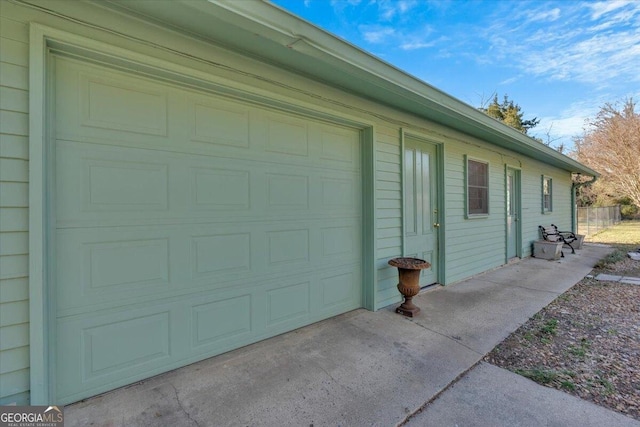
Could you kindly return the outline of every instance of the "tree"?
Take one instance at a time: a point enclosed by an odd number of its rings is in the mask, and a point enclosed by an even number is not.
[[[536,126],[540,121],[539,119],[535,118],[528,120],[523,119],[524,114],[519,105],[508,99],[508,95],[505,94],[502,103],[498,103],[498,96],[496,92],[494,95],[493,101],[486,107],[480,107],[479,109],[488,115],[516,129],[525,134],[527,134],[528,130]]]
[[[627,98],[619,109],[618,104],[606,103],[600,110],[594,119],[589,120],[583,136],[574,139],[575,143],[577,160],[601,173],[601,177],[594,185],[597,199],[622,199],[627,198],[636,206],[640,206],[640,114],[635,111],[635,104],[632,98]]]

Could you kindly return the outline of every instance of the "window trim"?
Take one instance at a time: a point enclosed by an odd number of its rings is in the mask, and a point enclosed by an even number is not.
[[[490,193],[491,189],[490,184],[490,161],[466,155],[464,155],[464,196],[465,218],[468,219],[473,219],[488,218],[490,214]],[[487,191],[486,206],[486,213],[470,213],[469,206],[469,161],[473,161],[477,163],[481,163],[487,165],[487,183],[486,187]]]
[[[553,181],[552,177],[545,175],[541,175],[541,214],[548,214],[553,212]],[[549,206],[545,206],[545,182],[548,182],[548,186]]]

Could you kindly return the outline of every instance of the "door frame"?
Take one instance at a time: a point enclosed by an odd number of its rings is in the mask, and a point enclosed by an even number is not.
[[[522,258],[523,254],[522,241],[522,169],[513,165],[505,164],[504,183],[505,193],[504,191],[505,209],[505,263],[508,263],[510,259],[508,254],[509,236],[509,226],[507,219],[509,211],[509,207],[507,202],[508,198],[508,177],[509,171],[513,171],[514,183],[513,194],[511,196],[517,195],[516,211],[515,214],[517,218],[515,229],[516,236],[515,237],[516,253],[515,258]]]
[[[55,249],[52,235],[55,185],[53,181],[53,157],[50,141],[53,135],[52,105],[54,98],[51,50],[123,68],[142,69],[161,79],[171,78],[177,84],[193,85],[223,96],[239,98],[251,103],[358,129],[361,135],[361,177],[362,265],[361,306],[374,311],[376,303],[375,241],[376,237],[375,206],[375,122],[347,114],[337,114],[330,108],[275,94],[265,89],[232,82],[212,71],[206,72],[192,68],[184,62],[172,61],[139,53],[111,44],[98,41],[37,23],[30,23],[29,63],[29,197],[29,315],[30,401],[32,405],[55,404],[55,357],[56,353],[55,310],[56,306],[54,266],[49,260]]]
[[[440,226],[436,230],[437,240],[436,249],[438,253],[436,284],[447,285],[445,265],[446,266],[445,236],[446,232],[446,216],[444,213],[445,202],[444,157],[444,141],[432,135],[428,136],[424,134],[403,128],[400,133],[400,158],[401,180],[401,196],[402,200],[401,207],[402,224],[401,247],[402,256],[406,256],[406,226],[405,203],[406,198],[405,189],[406,176],[405,171],[405,142],[407,137],[413,138],[423,143],[434,147],[436,154],[435,160],[436,168],[435,174],[437,191],[436,203],[438,211],[438,218]]]

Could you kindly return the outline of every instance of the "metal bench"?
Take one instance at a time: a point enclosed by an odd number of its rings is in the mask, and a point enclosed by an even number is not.
[[[573,254],[575,254],[575,250],[572,243],[578,240],[577,236],[573,232],[567,231],[559,231],[557,226],[551,223],[551,226],[545,227],[540,225],[539,229],[544,240],[552,242],[558,242],[560,241],[567,245],[571,248]],[[564,257],[564,253],[561,251],[561,257]]]

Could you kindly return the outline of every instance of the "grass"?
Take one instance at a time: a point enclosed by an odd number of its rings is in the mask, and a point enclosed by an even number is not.
[[[603,269],[622,260],[626,259],[628,250],[626,249],[616,249],[614,252],[608,255],[596,263],[595,268]]]
[[[614,248],[614,251],[595,265],[595,269],[604,271],[617,270],[616,274],[636,277],[640,276],[640,262],[631,262],[627,255],[628,252],[640,250],[640,220],[624,221],[592,236],[587,236],[587,241],[594,243],[602,243],[610,245]]]
[[[576,357],[583,358],[586,356],[587,352],[591,346],[591,342],[584,338],[581,341],[579,345],[575,346],[569,346],[568,349],[569,353]]]
[[[586,236],[585,241],[595,243],[600,243],[620,245],[635,245],[636,250],[639,244],[640,246],[640,220],[634,220],[632,221],[624,221],[610,228],[601,231],[591,236]]]
[[[534,369],[516,369],[514,372],[541,384],[547,384],[555,380],[559,375],[556,371],[538,368]]]
[[[557,319],[550,319],[545,322],[543,326],[541,326],[540,331],[542,334],[549,335],[556,335],[557,333],[558,321]]]

